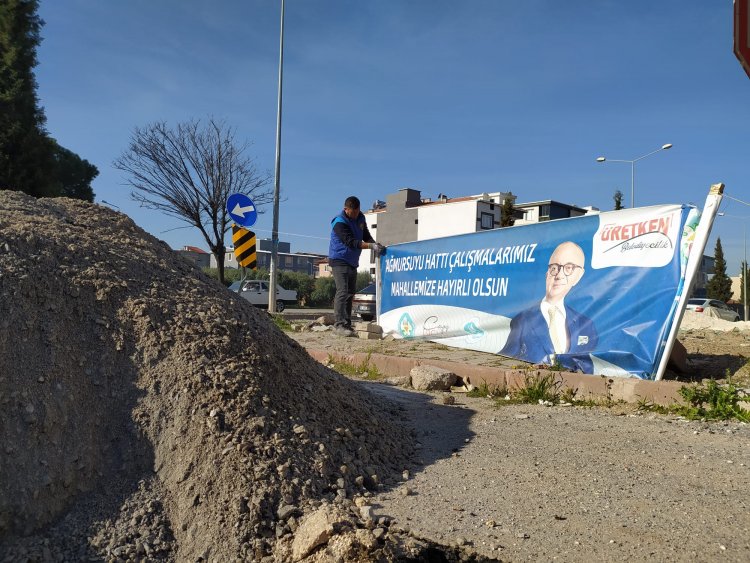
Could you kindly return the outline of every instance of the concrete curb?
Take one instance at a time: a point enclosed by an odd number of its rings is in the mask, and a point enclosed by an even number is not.
[[[562,379],[562,389],[570,388],[574,391],[576,400],[611,401],[623,401],[629,403],[635,403],[642,400],[658,405],[668,406],[677,403],[684,403],[678,390],[686,384],[675,381],[651,381],[635,379],[615,378],[534,368],[525,370],[487,367],[440,360],[389,356],[381,354],[354,353],[349,354],[317,349],[307,349],[308,354],[317,361],[325,364],[329,359],[354,365],[374,364],[378,371],[388,377],[409,375],[412,368],[421,365],[431,365],[452,371],[466,382],[476,386],[485,384],[503,389],[512,389],[523,385],[524,378],[530,374],[537,375],[554,374]]]

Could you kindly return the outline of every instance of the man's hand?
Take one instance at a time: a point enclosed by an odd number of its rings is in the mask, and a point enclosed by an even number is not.
[[[387,249],[388,248],[383,245],[378,244],[380,243],[373,243],[371,247],[373,254],[376,258],[385,255]]]

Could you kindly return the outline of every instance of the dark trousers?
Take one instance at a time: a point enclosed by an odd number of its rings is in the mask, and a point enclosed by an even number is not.
[[[335,326],[351,328],[351,317],[353,297],[356,291],[357,271],[353,266],[334,264],[332,268],[333,275],[336,287],[334,302]]]

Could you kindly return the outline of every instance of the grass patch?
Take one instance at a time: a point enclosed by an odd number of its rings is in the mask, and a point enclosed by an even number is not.
[[[680,394],[688,405],[673,405],[666,407],[656,405],[644,400],[639,401],[637,408],[641,411],[656,412],[662,414],[676,414],[684,417],[689,420],[736,420],[744,422],[750,422],[750,411],[742,407],[740,403],[750,403],[750,399],[747,392],[733,384],[729,379],[728,383],[722,385],[713,380],[706,383],[681,387]]]
[[[524,378],[523,384],[511,391],[511,401],[519,403],[537,403],[547,401],[557,405],[560,402],[562,394],[561,389],[563,384],[563,380],[559,373],[548,373],[540,374],[528,373]]]
[[[278,314],[272,314],[272,318],[274,323],[280,330],[284,331],[289,332],[293,331],[293,327],[282,315]]]
[[[469,397],[480,398],[484,397],[493,398],[506,395],[508,390],[492,385],[488,385],[486,381],[483,381],[480,385],[475,387],[465,395]]]
[[[371,353],[368,353],[365,359],[361,364],[356,365],[343,361],[337,361],[330,354],[328,357],[328,364],[336,371],[344,375],[361,379],[370,380],[378,380],[383,378],[383,374],[379,372],[377,366],[370,364]]]

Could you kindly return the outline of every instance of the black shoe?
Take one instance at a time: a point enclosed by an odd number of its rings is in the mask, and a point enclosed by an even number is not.
[[[357,334],[351,329],[344,326],[336,326],[333,331],[337,336],[346,337],[353,337]]]

